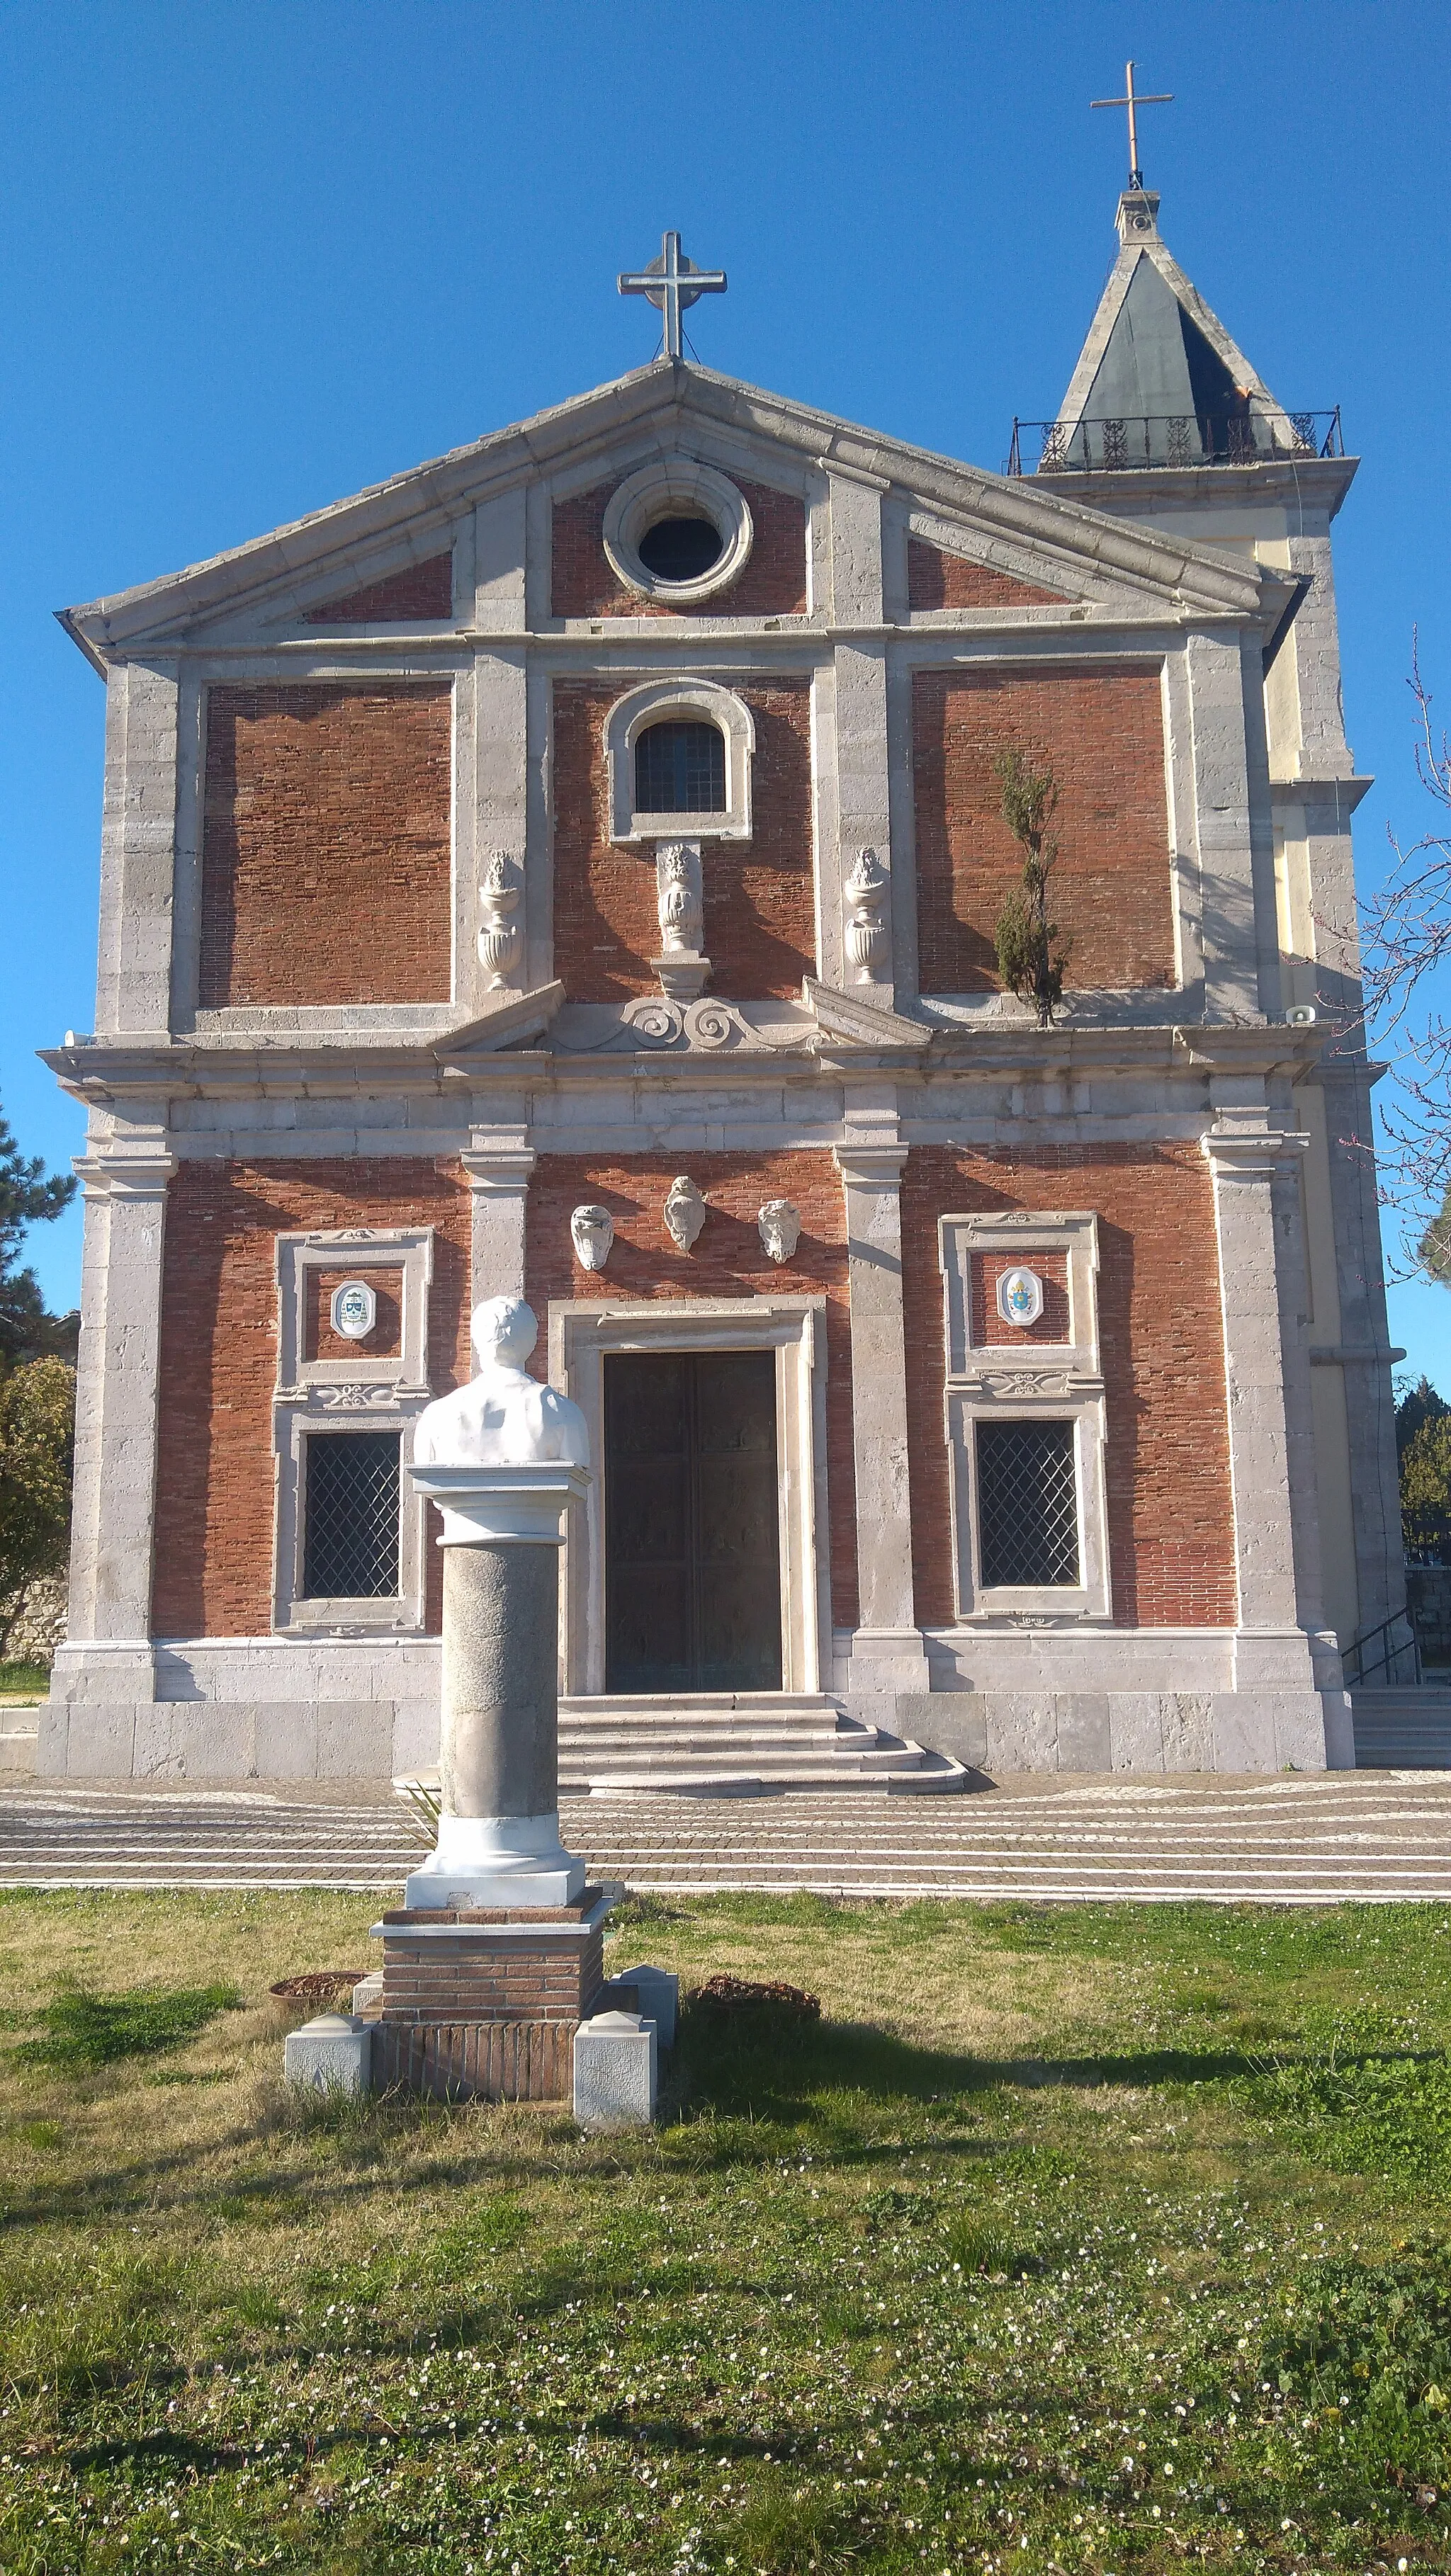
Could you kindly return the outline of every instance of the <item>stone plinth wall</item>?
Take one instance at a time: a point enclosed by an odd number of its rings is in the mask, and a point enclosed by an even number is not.
[[[802,499],[738,477],[734,480],[750,510],[755,531],[750,555],[736,580],[700,604],[700,612],[712,618],[731,615],[751,617],[806,613],[806,516]],[[668,602],[644,598],[620,582],[603,549],[603,521],[616,480],[553,504],[551,602],[554,617],[680,616]]]
[[[1159,672],[1008,673],[926,670],[913,679],[913,739],[920,989],[925,993],[964,993],[998,988],[994,930],[1004,899],[1021,880],[1022,853],[1003,820],[994,758],[1011,747],[1052,769],[1061,793],[1053,824],[1060,855],[1050,882],[1050,916],[1073,943],[1065,982],[1071,989],[1173,987],[1176,978],[1167,823],[1164,733]]]
[[[748,842],[702,839],[705,945],[713,964],[712,991],[732,998],[799,997],[802,977],[816,971],[811,798],[810,682],[803,677],[742,685],[737,692],[751,712],[757,737],[752,772],[752,837]],[[572,1002],[608,1002],[660,990],[649,961],[660,953],[654,846],[611,843],[603,727],[626,683],[556,682],[553,712],[555,973],[564,980]]]
[[[826,1300],[826,1410],[832,1606],[837,1627],[854,1627],[858,1614],[852,1409],[852,1346],[844,1198],[830,1152],[805,1150],[778,1154],[660,1155],[612,1158],[542,1154],[531,1181],[527,1202],[525,1294],[538,1316],[546,1317],[550,1299],[596,1300],[713,1298],[824,1293]],[[586,1273],[575,1260],[568,1226],[571,1208],[587,1201],[605,1204],[615,1221],[615,1242],[605,1271]],[[688,1168],[707,1198],[709,1214],[691,1253],[680,1252],[663,1228],[663,1207],[674,1175]],[[778,1268],[762,1249],[757,1222],[759,1206],[772,1197],[789,1197],[802,1213],[802,1232],[796,1257]],[[542,1378],[548,1366],[541,1341],[531,1366]]]
[[[443,1394],[470,1375],[467,1330],[471,1217],[468,1190],[460,1169],[448,1163],[403,1157],[271,1164],[186,1161],[168,1187],[159,1375],[166,1397],[160,1409],[152,1630],[160,1637],[266,1637],[272,1621],[275,1482],[272,1411],[278,1364],[277,1232],[320,1228],[430,1225],[434,1230],[433,1279],[429,1295],[428,1363],[433,1393]],[[439,1550],[429,1546],[428,1624],[436,1631],[442,1606]]]
[[[1090,1209],[1099,1212],[1099,1328],[1107,1414],[1106,1490],[1113,1620],[1116,1626],[1218,1627],[1235,1624],[1237,1604],[1222,1328],[1211,1180],[1203,1156],[1190,1144],[1049,1149],[1021,1156],[914,1147],[902,1183],[902,1225],[915,1597],[919,1621],[948,1626],[954,1618],[949,1462],[943,1435],[944,1325],[937,1227],[943,1213]]]
[[[214,685],[207,698],[199,998],[202,1008],[448,1002],[451,990],[451,685]]]

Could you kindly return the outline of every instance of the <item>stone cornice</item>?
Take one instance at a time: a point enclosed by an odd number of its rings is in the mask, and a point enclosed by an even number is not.
[[[88,1105],[193,1098],[351,1097],[387,1093],[457,1097],[495,1084],[539,1090],[619,1080],[622,1072],[648,1070],[653,1083],[695,1082],[729,1068],[731,1081],[815,1082],[824,1071],[896,1072],[908,1080],[948,1076],[1054,1084],[1081,1074],[1300,1076],[1313,1067],[1332,1032],[1328,1024],[1062,1025],[1043,1032],[1029,1021],[987,1020],[976,1026],[929,1024],[823,987],[812,986],[819,1034],[810,1048],[691,1047],[564,1054],[540,1045],[533,1023],[546,1008],[539,995],[519,996],[518,1040],[508,1043],[512,1007],[442,1039],[430,1034],[373,1040],[336,1036],[228,1043],[153,1033],[78,1041],[39,1053],[69,1095]]]

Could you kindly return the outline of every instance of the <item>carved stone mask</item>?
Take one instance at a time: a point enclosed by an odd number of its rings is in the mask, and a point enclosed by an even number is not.
[[[595,1203],[575,1207],[570,1218],[570,1230],[576,1258],[586,1271],[597,1272],[605,1268],[614,1240],[614,1221],[608,1209]]]
[[[791,1260],[798,1246],[801,1229],[800,1212],[789,1199],[776,1199],[762,1205],[758,1212],[758,1228],[763,1248],[773,1262],[779,1264]]]
[[[677,1175],[673,1182],[664,1207],[664,1221],[667,1230],[679,1249],[686,1252],[691,1250],[706,1221],[707,1209],[705,1198],[688,1175]]]

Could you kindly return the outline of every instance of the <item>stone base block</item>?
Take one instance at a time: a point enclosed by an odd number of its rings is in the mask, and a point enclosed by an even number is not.
[[[679,1979],[676,1975],[646,1964],[620,1972],[605,1983],[599,1999],[599,2009],[618,2008],[639,2013],[655,2023],[660,2047],[668,2049],[674,2045],[678,2012]]]
[[[1344,1693],[1263,1688],[1231,1691],[946,1691],[897,1697],[897,1730],[989,1777],[1023,1773],[1263,1773],[1348,1767],[1348,1725]]]
[[[654,2022],[636,2013],[615,2010],[581,2022],[573,2041],[573,2093],[575,2117],[583,2128],[599,2131],[648,2126],[654,2118],[658,2086],[658,2035]]]
[[[373,2030],[352,2016],[331,2013],[318,2016],[287,2036],[284,2045],[284,2075],[288,2082],[325,2092],[359,2095],[368,2093],[372,2077]]]
[[[380,2021],[372,2026],[374,2091],[398,2086],[436,2098],[454,2099],[568,2101],[571,2091],[574,2026],[568,2019],[527,2019],[414,2023]]]

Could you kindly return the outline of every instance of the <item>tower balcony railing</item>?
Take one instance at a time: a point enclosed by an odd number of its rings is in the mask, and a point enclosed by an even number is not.
[[[1340,408],[1327,411],[1221,413],[1035,421],[1015,419],[1006,471],[1011,476],[1060,473],[1115,472],[1254,463],[1282,459],[1344,456]]]

